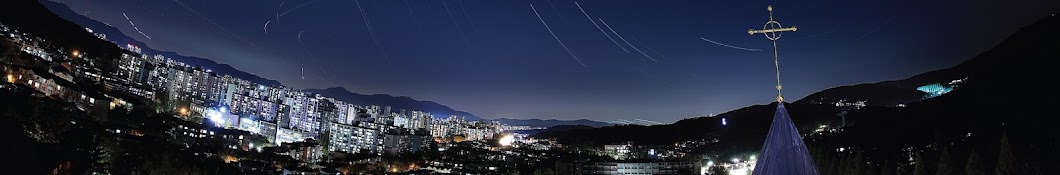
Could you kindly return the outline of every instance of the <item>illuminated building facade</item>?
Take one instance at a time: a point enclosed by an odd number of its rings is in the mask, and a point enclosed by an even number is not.
[[[927,93],[924,97],[924,99],[937,97],[947,93],[953,90],[953,88],[948,86],[943,85],[940,83],[932,83],[934,84],[930,84],[918,87],[917,90]]]
[[[329,143],[329,151],[341,151],[349,153],[357,153],[363,150],[376,153],[383,151],[383,136],[379,130],[367,128],[346,124],[332,122],[330,126],[331,128]]]

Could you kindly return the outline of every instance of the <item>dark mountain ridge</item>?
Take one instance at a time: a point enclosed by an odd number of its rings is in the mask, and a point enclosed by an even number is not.
[[[64,19],[52,13],[45,7],[33,0],[14,0],[12,1],[5,1],[4,5],[0,6],[0,20],[6,24],[19,29],[21,31],[29,33],[46,40],[55,46],[65,48],[62,52],[70,53],[76,50],[87,55],[92,61],[102,65],[103,69],[111,69],[116,68],[115,60],[110,58],[119,58],[122,53],[131,53],[111,43],[100,39],[85,30],[79,25]],[[53,52],[56,50],[47,50]]]
[[[431,113],[437,118],[448,118],[450,115],[465,116],[468,121],[481,120],[481,118],[470,113],[456,110],[444,105],[431,101],[421,101],[405,96],[394,96],[386,94],[375,94],[369,95],[352,92],[342,87],[334,87],[325,89],[304,89],[303,91],[322,95],[344,101],[344,102],[359,105],[367,105],[390,106],[395,112],[401,109],[412,110],[418,110]]]
[[[570,120],[566,120],[548,119],[544,120],[540,119],[516,119],[500,118],[498,119],[492,119],[492,121],[496,121],[505,124],[520,126],[542,127],[546,128],[550,128],[555,126],[570,125],[579,125],[593,127],[599,127],[610,126],[614,124],[609,123],[590,120],[586,119]]]
[[[173,52],[156,50],[150,47],[146,44],[126,35],[114,27],[79,14],[71,9],[66,5],[61,3],[44,0],[38,0],[42,5],[56,15],[86,28],[90,28],[96,33],[101,33],[106,35],[108,40],[118,47],[128,44],[132,44],[141,48],[141,53],[147,55],[161,55],[188,64],[203,67],[211,70],[216,73],[236,77],[267,86],[283,86],[280,82],[262,77],[239,70],[227,64],[221,64],[209,59],[183,55]]]
[[[1056,116],[1054,108],[1059,104],[1060,94],[1044,91],[1037,91],[1034,85],[1041,81],[1051,80],[1060,75],[1051,64],[1060,54],[1060,18],[1049,16],[1023,28],[993,48],[953,67],[924,73],[906,79],[829,89],[825,91],[851,90],[850,94],[872,97],[872,93],[893,90],[885,87],[901,89],[915,88],[923,84],[948,82],[954,79],[967,78],[967,82],[959,89],[938,97],[910,102],[904,107],[882,106],[869,106],[858,109],[843,109],[830,104],[818,104],[808,103],[803,100],[785,106],[802,134],[812,133],[812,129],[821,124],[836,126],[842,124],[842,119],[836,114],[847,110],[846,127],[830,143],[814,143],[808,139],[807,144],[825,144],[832,148],[843,147],[859,147],[872,148],[879,155],[903,155],[897,151],[911,147],[922,147],[926,144],[943,144],[954,141],[955,135],[968,135],[978,150],[989,150],[996,147],[1000,133],[1006,133],[1024,149],[1028,145],[1059,147],[1060,136],[1049,134],[1051,122],[1041,122],[1044,118]],[[594,146],[630,141],[640,144],[672,144],[679,141],[694,139],[717,138],[721,141],[716,146],[733,151],[757,151],[761,145],[775,109],[775,103],[768,105],[756,105],[735,110],[712,117],[702,117],[685,119],[672,124],[651,126],[615,126],[584,130],[574,130],[563,132],[545,132],[535,136],[556,139],[565,144]],[[727,118],[728,125],[721,125],[720,119]],[[871,89],[867,91],[856,91],[859,89]]]
[[[160,54],[184,63],[209,69],[216,73],[236,77],[267,86],[283,86],[280,82],[268,79],[236,69],[226,64],[220,64],[209,59],[182,55],[174,52],[161,51],[151,48],[144,43],[126,35],[114,27],[79,14],[64,4],[45,0],[15,0],[4,4],[0,9],[0,20],[11,25],[45,38],[62,47],[80,50],[101,59],[108,69],[117,68],[113,58],[119,58],[121,53],[134,54],[120,46],[130,44],[138,46],[143,54],[152,55]],[[480,118],[470,113],[456,110],[444,105],[429,101],[420,101],[407,97],[401,96],[397,97],[385,94],[366,95],[350,92],[342,88],[331,88],[322,90],[307,89],[306,92],[318,93],[355,104],[362,105],[370,105],[391,106],[395,109],[414,109],[430,112],[439,117],[447,117],[451,114],[466,116],[470,120],[479,120]],[[88,32],[83,28],[90,28],[96,33],[101,33],[106,35],[107,40],[103,40]],[[35,18],[26,18],[22,16],[32,16]]]

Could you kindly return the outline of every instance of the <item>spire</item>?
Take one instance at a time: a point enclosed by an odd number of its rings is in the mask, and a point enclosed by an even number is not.
[[[782,27],[780,23],[773,18],[773,8],[770,4],[767,8],[769,12],[770,18],[761,30],[751,29],[747,32],[751,35],[760,33],[766,36],[766,38],[773,42],[774,50],[774,59],[777,83],[776,88],[778,92],[777,101],[777,108],[767,136],[754,169],[753,175],[818,175],[818,172],[806,146],[786,110],[784,106],[783,96],[781,92],[782,87],[780,79],[779,62],[777,51],[777,41],[781,36],[781,32],[794,32],[798,29],[794,26],[787,28]]]
[[[781,174],[790,175],[818,175],[818,172],[806,146],[786,110],[783,103],[778,103],[777,109],[768,134],[753,171],[753,175],[777,175]]]

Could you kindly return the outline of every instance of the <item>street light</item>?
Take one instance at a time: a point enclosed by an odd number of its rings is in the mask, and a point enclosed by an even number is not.
[[[188,115],[188,111],[186,107],[181,107],[179,111],[182,114],[180,115],[186,116]]]

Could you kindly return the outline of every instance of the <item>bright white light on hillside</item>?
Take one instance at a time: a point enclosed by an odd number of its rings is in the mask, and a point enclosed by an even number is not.
[[[206,112],[206,118],[213,122],[216,126],[220,126],[226,123],[221,112],[216,110],[211,109]]]
[[[729,170],[728,171],[730,175],[749,175],[751,171],[748,167],[738,166],[740,167],[735,167]]]
[[[503,146],[511,146],[515,139],[513,135],[505,135],[499,139],[499,144]]]

